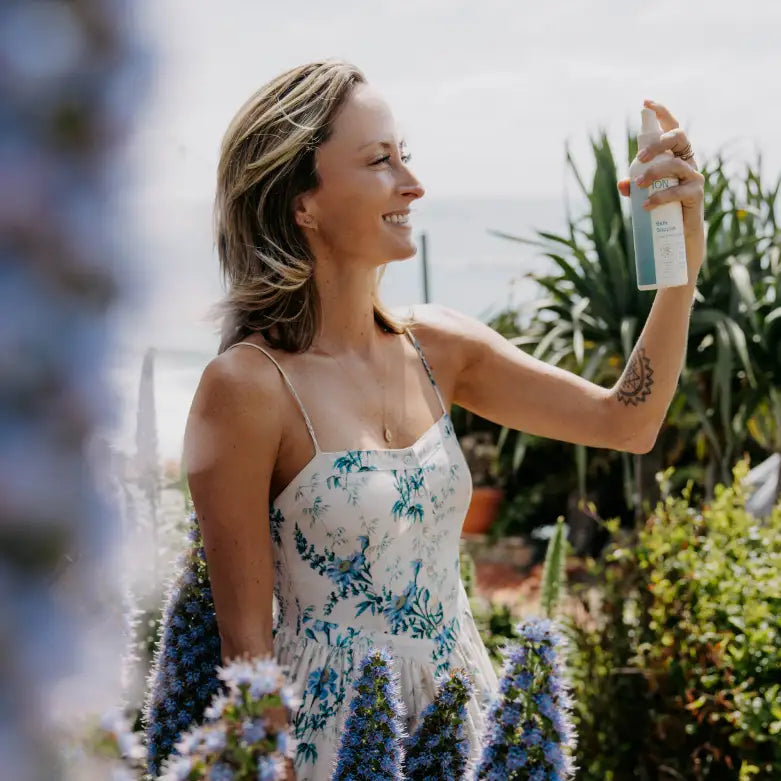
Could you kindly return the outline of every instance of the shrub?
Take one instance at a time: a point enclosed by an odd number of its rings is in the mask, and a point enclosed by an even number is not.
[[[673,469],[667,470],[660,481],[663,499],[638,533],[623,533],[615,522],[608,525],[613,538],[602,563],[593,563],[591,570],[599,589],[579,587],[580,615],[569,619],[577,649],[572,661],[583,779],[776,779],[781,777],[781,556],[781,504],[762,522],[747,513],[741,481],[749,469],[745,460],[733,469],[733,486],[717,485],[713,502],[700,508],[690,506],[691,481],[678,497],[667,492]]]

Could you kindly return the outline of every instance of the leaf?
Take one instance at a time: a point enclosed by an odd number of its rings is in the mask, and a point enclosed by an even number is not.
[[[684,707],[691,712],[698,710],[708,701],[708,697],[705,695],[703,695],[698,698]]]
[[[578,488],[579,496],[584,499],[586,492],[587,453],[585,445],[579,444],[575,444],[575,459],[577,472]]]
[[[529,435],[525,432],[521,432],[521,433],[517,440],[512,460],[512,467],[514,472],[517,472],[521,465],[525,456],[530,440]]]
[[[582,368],[584,357],[584,343],[583,332],[581,322],[581,315],[588,306],[590,302],[588,298],[584,298],[576,304],[572,311],[573,337],[573,351],[577,362],[578,368]]]
[[[586,366],[581,374],[584,379],[592,381],[597,371],[603,363],[610,350],[609,344],[603,343],[598,346],[592,353]]]
[[[746,313],[751,323],[753,329],[755,333],[759,333],[760,329],[756,310],[757,302],[748,269],[744,264],[736,261],[730,264],[730,275],[737,291],[746,309]]]
[[[554,261],[561,270],[564,278],[571,282],[573,286],[582,297],[590,297],[594,292],[593,287],[589,285],[588,281],[578,274],[570,263],[561,256],[553,253],[544,253],[544,255]]]
[[[571,151],[567,142],[566,149],[566,161],[570,168],[579,186],[582,193],[588,198],[590,194],[578,172],[577,167],[571,154]]]
[[[721,444],[711,422],[710,418],[697,390],[690,381],[685,381],[682,385],[681,389],[686,395],[692,409],[697,413],[700,425],[707,438],[714,453],[719,460],[722,456],[722,449]]]
[[[548,351],[552,344],[560,337],[571,329],[571,324],[566,322],[561,322],[554,326],[540,341],[533,353],[532,356],[541,360],[545,360]]]
[[[620,326],[620,334],[621,344],[625,359],[628,361],[634,347],[635,341],[635,334],[638,322],[636,317],[630,316],[622,318]]]
[[[723,322],[730,335],[733,344],[738,354],[751,387],[757,387],[757,382],[752,363],[749,356],[745,333],[732,318],[727,317]]]
[[[764,236],[758,236],[739,243],[736,242],[726,249],[708,256],[708,263],[713,264],[731,257],[736,256],[748,249],[752,249],[760,242],[764,240]]]

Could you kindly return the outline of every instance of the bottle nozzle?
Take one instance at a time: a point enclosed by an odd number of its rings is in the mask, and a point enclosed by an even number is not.
[[[648,108],[643,108],[641,111],[641,133],[651,133],[655,132],[661,134],[661,127],[654,111]]]
[[[655,112],[651,109],[644,107],[641,111],[641,129],[637,138],[639,148],[645,147],[652,143],[658,142],[663,132]]]

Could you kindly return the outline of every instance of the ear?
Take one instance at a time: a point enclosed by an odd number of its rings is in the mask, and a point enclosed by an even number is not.
[[[293,212],[294,218],[299,227],[306,228],[312,228],[315,224],[313,215],[310,206],[309,200],[303,193],[294,198],[293,205]]]

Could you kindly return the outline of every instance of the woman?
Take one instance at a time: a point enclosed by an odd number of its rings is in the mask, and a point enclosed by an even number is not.
[[[684,205],[690,285],[659,292],[622,380],[609,390],[527,356],[482,322],[441,305],[414,306],[406,314],[386,308],[376,295],[383,265],[415,255],[410,212],[425,190],[408,165],[410,159],[387,104],[355,66],[330,59],[291,69],[261,88],[241,108],[224,135],[219,166],[215,218],[220,265],[228,284],[220,352],[204,370],[188,419],[185,441],[187,474],[206,549],[224,661],[241,654],[275,654],[303,701],[291,725],[299,745],[294,766],[297,779],[329,779],[351,694],[349,686],[357,664],[372,644],[386,645],[392,653],[411,732],[422,709],[433,698],[437,677],[454,666],[465,666],[475,686],[466,724],[473,761],[478,755],[484,703],[497,689],[497,680],[474,624],[459,573],[458,548],[461,527],[471,494],[471,479],[447,410],[453,402],[507,427],[584,445],[644,453],[651,449],[674,391],[682,363],[695,281],[704,255],[703,179],[692,163],[670,156],[651,173],[677,175],[682,184],[652,197],[649,207],[675,198]],[[658,149],[686,150],[687,139],[665,107],[654,106],[666,132]]]

